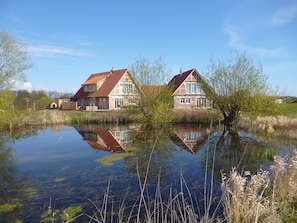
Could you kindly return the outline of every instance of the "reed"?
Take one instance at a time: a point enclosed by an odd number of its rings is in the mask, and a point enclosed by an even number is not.
[[[185,109],[187,110],[181,109],[172,110],[174,123],[187,123],[206,124],[218,123],[222,120],[222,116],[220,112],[216,110],[212,109],[198,109],[195,108],[191,109]]]
[[[277,156],[274,157],[275,162],[271,167],[271,171],[261,171],[256,174],[252,175],[248,172],[241,174],[234,168],[230,173],[228,177],[225,173],[222,176],[222,197],[225,220],[228,222],[291,222],[297,222],[297,212],[296,208],[297,204],[297,150],[294,150],[292,157],[290,159]]]
[[[109,183],[106,192],[103,196],[103,201],[100,207],[90,200],[95,210],[92,214],[85,214],[89,218],[89,222],[118,222],[116,223],[125,222],[134,222],[138,223],[142,222],[159,223],[171,222],[184,223],[206,223],[221,222],[221,219],[215,217],[216,213],[211,213],[211,206],[213,203],[213,175],[214,165],[211,169],[210,179],[206,179],[209,177],[207,166],[205,173],[205,192],[204,194],[205,204],[203,212],[200,211],[198,207],[197,199],[191,195],[191,191],[186,182],[182,174],[180,176],[180,187],[178,190],[174,190],[171,186],[166,187],[167,195],[164,195],[164,187],[162,190],[160,177],[159,177],[156,185],[154,197],[152,198],[148,189],[148,178],[152,156],[154,152],[156,144],[162,130],[161,129],[155,140],[151,150],[145,175],[143,179],[140,176],[140,174],[137,167],[137,173],[139,189],[139,197],[132,206],[128,209],[125,206],[125,201],[126,195],[123,200],[119,204],[118,210],[114,208],[114,199],[110,200],[110,185]],[[208,181],[212,185],[206,185]],[[215,153],[213,153],[213,157],[215,157]],[[108,216],[107,212],[111,213]]]

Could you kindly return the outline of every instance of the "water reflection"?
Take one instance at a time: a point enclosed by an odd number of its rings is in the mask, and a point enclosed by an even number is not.
[[[148,129],[137,125],[130,125],[120,126],[108,125],[104,126],[81,126],[77,127],[63,126],[52,128],[45,128],[29,133],[22,133],[23,137],[15,137],[19,139],[13,142],[9,135],[2,135],[0,156],[1,160],[1,180],[0,190],[1,204],[9,204],[12,200],[20,202],[19,207],[26,207],[24,211],[16,209],[5,212],[0,208],[0,222],[11,222],[11,216],[19,215],[18,218],[25,222],[36,222],[45,221],[41,216],[47,211],[49,206],[53,209],[62,210],[73,205],[80,205],[85,212],[91,213],[95,210],[87,199],[91,199],[100,208],[103,202],[103,196],[109,184],[112,198],[109,202],[119,206],[124,199],[128,208],[136,202],[140,195],[139,182],[143,182],[148,173],[148,193],[153,198],[155,194],[155,187],[159,181],[165,201],[170,189],[179,193],[181,174],[197,203],[197,211],[203,212],[204,205],[205,187],[213,183],[215,192],[218,196],[222,170],[228,172],[235,165],[239,170],[248,170],[255,172],[261,168],[267,168],[271,162],[265,155],[266,149],[272,149],[279,155],[284,149],[289,150],[294,148],[294,142],[282,141],[282,149],[273,139],[259,140],[256,136],[249,133],[239,132],[237,136],[223,136],[219,130],[210,130],[197,126],[168,126],[161,128]],[[23,184],[34,185],[35,196],[26,195],[24,190]],[[27,198],[21,198],[23,193]],[[27,205],[22,203],[30,201]]]
[[[30,205],[29,201],[35,194],[34,188],[30,188],[28,181],[27,174],[25,173],[18,174],[15,160],[13,156],[14,151],[12,147],[8,143],[11,139],[11,135],[3,132],[0,136],[0,222],[16,222],[18,213],[22,213],[25,206]]]

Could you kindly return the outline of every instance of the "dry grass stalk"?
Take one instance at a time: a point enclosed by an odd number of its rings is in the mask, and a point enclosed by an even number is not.
[[[279,156],[275,156],[275,163],[271,168],[271,172],[265,171],[252,175],[247,171],[243,176],[237,172],[235,168],[233,168],[228,177],[224,173],[222,176],[222,185],[221,183],[223,205],[225,216],[225,221],[234,223],[247,222],[297,222],[297,213],[296,209],[297,201],[297,150],[294,150],[291,158],[282,158]]]
[[[296,202],[297,200],[297,150],[294,150],[292,158],[288,160],[286,158],[282,158],[279,156],[275,156],[274,161],[275,159],[275,163],[271,168],[273,172],[274,178],[274,196],[276,201],[279,202],[285,201],[292,202]]]
[[[233,222],[237,223],[242,222],[256,222],[263,217],[267,216],[267,203],[263,201],[263,194],[269,184],[269,179],[267,171],[260,172],[255,175],[251,175],[247,170],[244,175],[245,176],[241,176],[234,167],[228,177],[223,173],[221,186],[222,190],[222,198],[225,215],[227,222]]]
[[[259,129],[264,130],[268,132],[272,132],[277,128],[296,128],[297,126],[297,119],[291,119],[285,116],[279,116],[275,117],[270,116],[266,117],[257,117],[255,122],[254,123]]]

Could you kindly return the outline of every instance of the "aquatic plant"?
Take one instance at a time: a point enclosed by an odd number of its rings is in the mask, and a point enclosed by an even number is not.
[[[58,222],[69,223],[75,221],[75,220],[83,215],[81,212],[82,212],[82,207],[80,206],[72,206],[65,208],[67,209],[61,210],[57,209],[53,210],[50,203],[49,207],[48,205],[48,210],[47,210],[42,213],[40,222],[45,223],[51,223]]]
[[[138,148],[132,147],[126,149],[126,152],[122,153],[113,153],[109,155],[102,157],[98,159],[96,159],[96,163],[97,162],[101,164],[106,166],[110,166],[114,164],[114,162],[122,160],[126,157],[130,156],[134,156],[136,154],[132,151],[134,151]]]
[[[60,182],[66,181],[64,180],[67,178],[55,178],[54,182],[57,182],[55,183]]]

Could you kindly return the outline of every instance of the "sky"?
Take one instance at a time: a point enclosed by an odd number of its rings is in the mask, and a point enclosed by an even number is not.
[[[26,45],[34,67],[26,72],[28,82],[18,84],[17,89],[56,91],[66,93],[75,93],[81,85],[91,74],[120,69],[129,68],[140,56],[152,62],[161,57],[167,69],[171,71],[170,78],[179,73],[180,69],[186,71],[195,68],[202,76],[206,71],[211,59],[219,60],[228,58],[237,53],[245,52],[247,57],[251,59],[255,66],[262,64],[264,74],[268,75],[268,83],[283,95],[297,96],[297,0],[247,0],[243,1],[231,0],[170,0],[88,0],[84,1],[72,0],[0,0],[0,32],[7,31],[21,43]]]

